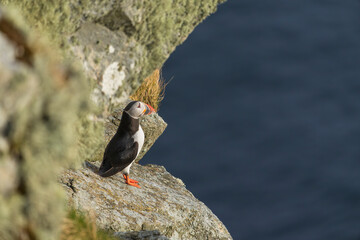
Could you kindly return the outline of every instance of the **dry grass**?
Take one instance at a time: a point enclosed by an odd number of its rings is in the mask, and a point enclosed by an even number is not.
[[[146,78],[142,84],[130,98],[137,101],[141,101],[148,104],[153,107],[156,111],[158,111],[160,103],[163,100],[166,84],[162,78],[161,75],[161,71],[157,68],[151,75]]]
[[[96,224],[96,218],[94,213],[90,213],[89,215],[85,215],[78,213],[74,210],[70,210],[67,217],[64,219],[61,231],[60,240],[85,240],[83,239],[90,240],[115,240],[116,238],[111,236],[107,232],[97,229]]]

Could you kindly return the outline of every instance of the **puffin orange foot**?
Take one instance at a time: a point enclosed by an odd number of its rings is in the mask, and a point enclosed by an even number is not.
[[[129,178],[129,176],[126,176],[124,173],[123,177],[124,177],[126,181],[126,185],[127,183],[128,185],[136,187],[141,188],[137,183],[139,182],[135,180]]]
[[[132,183],[140,183],[138,181],[131,179],[128,177],[127,178],[125,174],[123,174],[124,179],[127,180]]]
[[[127,181],[126,183],[131,186],[137,187],[138,188],[142,188],[136,183],[129,182]]]
[[[129,178],[128,181],[132,183],[140,183],[137,181]]]

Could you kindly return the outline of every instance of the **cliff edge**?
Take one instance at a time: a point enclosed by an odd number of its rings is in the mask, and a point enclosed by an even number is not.
[[[211,211],[207,206],[193,196],[186,188],[183,182],[179,179],[171,175],[163,166],[151,165],[142,166],[138,164],[134,164],[131,169],[131,177],[139,182],[141,189],[136,188],[126,185],[122,175],[118,174],[108,178],[102,178],[96,174],[97,170],[99,164],[94,164],[87,162],[84,167],[78,170],[67,170],[62,176],[60,181],[65,188],[72,205],[73,206],[84,211],[94,211],[96,216],[97,225],[103,228],[111,230],[115,232],[132,232],[151,231],[158,230],[160,234],[172,239],[232,239],[226,228],[222,223]]]

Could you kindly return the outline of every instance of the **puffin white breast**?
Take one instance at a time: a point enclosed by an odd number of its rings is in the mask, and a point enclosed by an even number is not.
[[[144,143],[145,138],[143,130],[140,125],[139,128],[137,132],[132,136],[134,137],[132,137],[134,141],[138,143],[138,151],[136,157],[137,157],[141,150]]]

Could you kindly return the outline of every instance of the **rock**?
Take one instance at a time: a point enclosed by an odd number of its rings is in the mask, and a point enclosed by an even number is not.
[[[210,14],[216,11],[217,5],[225,1],[223,0],[190,1],[182,0],[154,0],[150,1],[144,0],[139,1],[127,0],[100,0],[64,1],[57,2],[41,0],[0,0],[0,3],[7,4],[11,3],[19,8],[28,21],[49,36],[57,45],[62,47],[66,55],[69,55],[71,49],[74,56],[82,62],[85,72],[93,84],[93,98],[102,107],[110,112],[129,97],[140,85],[144,79],[156,69],[161,67],[164,62],[175,49],[175,47],[182,43],[198,24]]]
[[[77,70],[64,62],[60,62],[53,51],[49,49],[47,42],[28,29],[27,25],[21,22],[20,14],[13,11],[4,12],[0,8],[0,239],[43,239],[50,240],[56,238],[64,211],[64,206],[66,199],[63,190],[57,182],[57,177],[63,168],[75,161],[76,143],[77,134],[74,130],[79,115],[88,109],[87,105],[89,94],[85,79]]]
[[[145,141],[141,151],[138,156],[135,162],[139,162],[141,158],[145,155],[147,151],[149,151],[152,146],[160,135],[164,132],[166,127],[167,127],[167,123],[156,113],[153,113],[153,114],[146,116],[141,120],[140,124],[142,127],[144,131],[145,135]]]
[[[87,75],[95,82],[99,81],[100,85],[95,85],[92,95],[92,99],[100,106],[106,106],[107,110],[112,110],[111,106],[117,106],[127,100],[134,87],[132,83],[133,71],[136,67],[137,71],[140,71],[140,67],[137,62],[143,51],[140,47],[137,47],[134,39],[130,39],[123,33],[116,34],[102,25],[93,23],[87,23],[82,25],[80,29],[71,37],[71,48],[74,54],[81,62]],[[116,92],[120,93],[115,97]]]
[[[144,131],[145,137],[145,141],[141,151],[135,162],[139,162],[140,160],[151,147],[157,139],[164,131],[167,126],[166,122],[156,113],[152,113],[152,114],[142,117],[140,124]],[[127,105],[123,103],[122,108],[115,110],[113,114],[108,119],[105,125],[106,130],[105,133],[106,138],[106,142],[109,142],[116,132],[119,125],[122,114],[122,109]],[[103,153],[104,148],[101,152]],[[97,160],[103,160],[102,159]]]
[[[99,4],[95,1],[91,15],[86,9],[76,8],[80,15],[87,16],[86,21],[78,23],[79,29],[68,35],[69,44],[75,56],[80,59],[83,64],[85,71],[92,80],[97,83],[93,92],[93,97],[99,105],[111,110],[128,99],[131,94],[139,87],[143,80],[157,68],[160,68],[165,61],[174,50],[176,46],[182,43],[196,26],[207,16],[215,11],[217,7],[224,0],[192,1],[136,1],[125,0],[121,1],[110,1]]]
[[[7,156],[0,160],[0,196],[7,196],[11,195],[19,184],[19,180],[20,176],[18,176],[18,170],[19,172],[18,166],[15,160],[9,156]]]
[[[63,173],[60,180],[67,192],[71,205],[77,209],[84,211],[95,211],[97,218],[97,225],[103,228],[109,229],[116,232],[128,232],[151,231],[158,230],[160,234],[172,239],[232,239],[226,228],[218,218],[200,201],[195,198],[186,188],[183,182],[179,179],[174,177],[162,166],[150,165],[142,166],[135,163],[131,169],[131,178],[139,181],[141,189],[126,185],[124,180],[121,174],[117,174],[109,178],[102,178],[95,173],[99,164],[94,165],[87,163],[81,170],[68,170]]]

